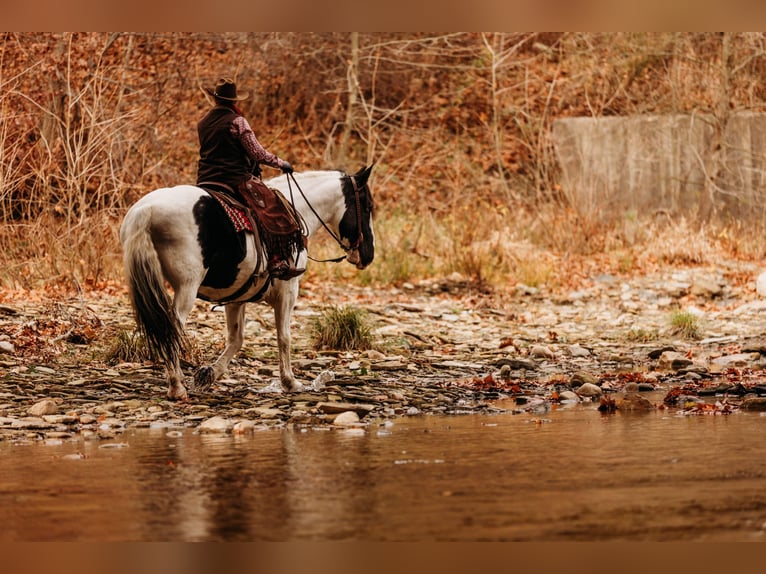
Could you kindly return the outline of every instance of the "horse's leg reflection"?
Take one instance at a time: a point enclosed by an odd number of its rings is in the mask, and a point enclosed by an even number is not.
[[[231,303],[226,305],[225,312],[227,331],[227,343],[225,349],[212,366],[202,366],[195,374],[195,384],[198,389],[203,390],[208,387],[225,373],[231,360],[242,347],[244,339],[244,319],[245,303]]]

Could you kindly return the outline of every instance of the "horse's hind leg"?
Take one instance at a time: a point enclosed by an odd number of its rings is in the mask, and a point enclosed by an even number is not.
[[[167,397],[171,399],[184,400],[188,399],[188,394],[184,384],[184,377],[180,363],[180,358],[177,357],[173,364],[168,364],[168,386]],[[187,318],[193,307],[196,296],[196,290],[188,286],[184,285],[176,288],[173,303],[175,311],[182,326],[185,325]]]
[[[226,305],[225,310],[227,329],[227,343],[225,349],[212,366],[203,366],[195,374],[195,386],[200,389],[204,389],[208,387],[224,373],[225,373],[231,360],[242,347],[244,339],[244,319],[245,303],[231,303]]]

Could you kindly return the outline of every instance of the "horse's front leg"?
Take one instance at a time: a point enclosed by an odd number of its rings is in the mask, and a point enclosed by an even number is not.
[[[291,333],[290,328],[294,306],[297,297],[298,285],[297,278],[284,283],[277,289],[278,294],[272,304],[274,308],[279,358],[280,381],[284,391],[298,391],[303,390],[304,386],[295,380],[291,365]]]
[[[244,319],[245,303],[231,303],[226,305],[225,312],[227,331],[227,343],[223,352],[218,358],[213,365],[201,367],[195,374],[194,378],[197,389],[202,390],[208,388],[211,384],[225,373],[231,360],[242,347],[244,339]]]

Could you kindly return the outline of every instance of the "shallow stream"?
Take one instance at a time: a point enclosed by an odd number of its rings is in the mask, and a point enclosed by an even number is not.
[[[127,541],[373,540],[377,541],[522,540],[526,541],[599,540],[766,541],[766,415],[740,412],[730,415],[678,415],[674,409],[643,413],[600,414],[594,404],[580,404],[541,413],[406,417],[363,429],[272,429],[241,436],[198,434],[187,428],[129,429],[112,441],[76,440],[20,443],[0,442],[0,541]]]

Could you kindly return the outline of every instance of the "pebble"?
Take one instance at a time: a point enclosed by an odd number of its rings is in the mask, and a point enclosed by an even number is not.
[[[585,383],[578,388],[577,387],[576,393],[578,396],[585,397],[594,397],[602,395],[602,389],[597,385],[590,383]]]
[[[492,405],[495,399],[517,398],[516,412],[543,412],[550,407],[552,389],[560,389],[558,400],[565,403],[626,391],[624,407],[638,410],[639,392],[685,386],[683,404],[702,400],[695,393],[717,388],[725,369],[765,368],[766,342],[752,334],[766,332],[766,301],[760,301],[752,290],[726,284],[723,273],[701,270],[662,273],[653,278],[613,277],[579,285],[566,297],[552,297],[546,285],[509,294],[512,301],[464,298],[471,283],[457,277],[412,284],[410,290],[392,289],[389,303],[380,303],[387,295],[340,285],[334,296],[363,300],[373,315],[386,324],[375,332],[384,334],[384,342],[396,343],[393,349],[318,353],[304,343],[305,329],[296,329],[294,368],[305,389],[299,393],[282,393],[275,357],[237,358],[226,378],[182,404],[165,400],[163,373],[150,365],[127,363],[108,368],[64,361],[45,365],[38,359],[10,356],[9,340],[0,359],[5,379],[0,384],[0,440],[25,439],[73,440],[78,437],[104,441],[115,438],[127,428],[159,428],[245,435],[262,428],[338,428],[334,421],[357,417],[356,424],[367,426],[403,416],[503,412]],[[668,333],[668,318],[679,297],[689,297],[688,308],[705,309],[706,340],[690,341]],[[761,396],[745,398],[745,393],[766,395],[743,377],[745,391],[730,394],[744,410],[758,410]],[[251,347],[273,344],[273,329],[258,329],[251,336],[258,339]],[[220,343],[224,333],[210,330],[203,343]],[[498,341],[513,340],[514,344],[499,347]],[[650,336],[649,343],[638,338],[642,332]],[[296,322],[314,316],[296,314]]]
[[[338,426],[352,426],[357,425],[360,421],[359,415],[353,411],[346,411],[337,415],[333,420],[333,425]]]
[[[53,400],[49,399],[45,399],[38,402],[28,409],[27,413],[32,416],[36,416],[51,415],[57,413],[58,409],[58,405]]]
[[[205,420],[198,426],[197,430],[201,433],[225,433],[230,431],[235,423],[221,416],[214,416]]]

